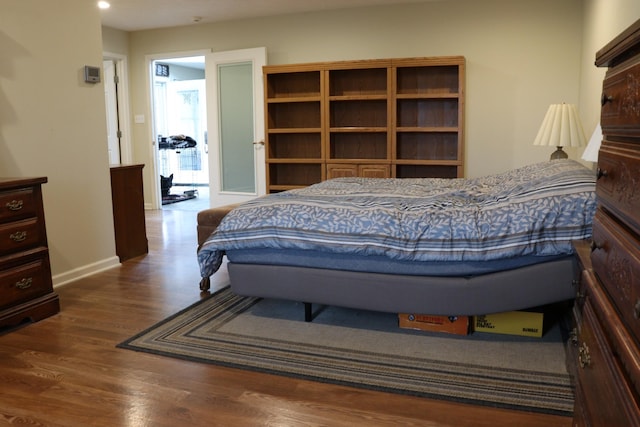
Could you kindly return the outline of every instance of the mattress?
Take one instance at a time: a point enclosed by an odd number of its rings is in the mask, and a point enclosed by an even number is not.
[[[462,277],[486,274],[498,271],[508,270],[570,257],[572,255],[529,256],[483,261],[437,261],[433,262],[417,261],[400,261],[381,256],[366,256],[330,253],[326,252],[278,249],[247,249],[245,250],[229,250],[226,254],[229,261],[238,264],[250,264],[292,266],[360,272],[425,276],[437,276]]]
[[[569,159],[544,162],[477,179],[396,179],[338,178],[303,188],[261,197],[241,205],[226,215],[216,230],[203,244],[197,253],[202,278],[209,277],[219,268],[223,256],[233,254],[238,262],[250,262],[251,256],[280,259],[285,253],[292,265],[314,266],[319,261],[325,266],[382,272],[414,271],[419,274],[445,274],[452,271],[460,275],[475,274],[505,268],[517,268],[519,263],[528,264],[573,254],[572,241],[590,238],[595,210],[595,173],[579,163]],[[355,263],[358,267],[345,267],[349,263]]]

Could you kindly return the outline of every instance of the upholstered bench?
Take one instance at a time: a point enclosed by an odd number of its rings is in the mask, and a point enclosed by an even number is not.
[[[199,212],[197,216],[197,230],[198,250],[207,239],[216,229],[226,214],[239,205],[240,204],[232,204],[208,209]],[[203,292],[209,290],[210,286],[210,277],[202,278],[200,284],[200,288]]]
[[[197,216],[197,231],[198,247],[199,249],[206,240],[216,229],[223,217],[240,204],[231,204],[223,206],[207,209],[199,212]]]

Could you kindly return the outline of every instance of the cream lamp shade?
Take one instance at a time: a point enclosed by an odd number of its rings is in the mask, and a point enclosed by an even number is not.
[[[567,158],[568,156],[562,149],[562,147],[578,147],[586,145],[586,138],[580,118],[575,105],[562,103],[563,104],[552,104],[547,111],[537,135],[534,141],[534,145],[553,146],[558,148],[551,156],[551,160],[556,159]]]
[[[581,158],[586,161],[594,162],[598,162],[598,154],[602,139],[602,129],[600,124],[598,124],[595,129]]]

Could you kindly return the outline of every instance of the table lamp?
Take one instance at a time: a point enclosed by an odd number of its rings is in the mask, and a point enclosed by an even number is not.
[[[578,147],[586,145],[586,138],[581,121],[574,104],[551,104],[546,114],[536,137],[533,145],[556,146],[557,150],[551,154],[551,160],[568,158],[567,153],[562,150],[562,147]]]

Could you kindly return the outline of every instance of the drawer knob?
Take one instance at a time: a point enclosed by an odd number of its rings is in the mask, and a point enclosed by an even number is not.
[[[15,283],[16,288],[23,290],[27,289],[32,286],[33,279],[31,278],[24,278],[19,281]]]
[[[574,327],[570,332],[569,337],[569,339],[572,345],[577,346],[578,344],[578,335],[577,328]]]
[[[21,242],[25,240],[27,236],[27,232],[25,231],[18,231],[14,233],[13,233],[8,237],[15,242]]]
[[[581,346],[579,348],[579,357],[578,355],[579,363],[581,368],[589,367],[591,362],[590,353],[589,349],[586,343],[584,341]]]
[[[610,95],[605,94],[607,93],[602,93],[601,100],[601,106],[604,106],[608,103],[613,101],[613,97]]]
[[[638,299],[634,307],[633,315],[635,319],[640,319],[640,299]]]
[[[601,249],[605,246],[603,244],[599,243],[598,243],[594,240],[592,240],[590,244],[591,253],[592,252],[596,251],[595,250]]]
[[[13,200],[11,201],[6,203],[6,205],[5,205],[9,210],[14,211],[18,211],[22,209],[23,207],[23,201],[21,200]]]
[[[597,181],[598,180],[603,177],[607,177],[608,175],[608,171],[606,170],[600,169],[602,168],[597,168],[596,177]]]

